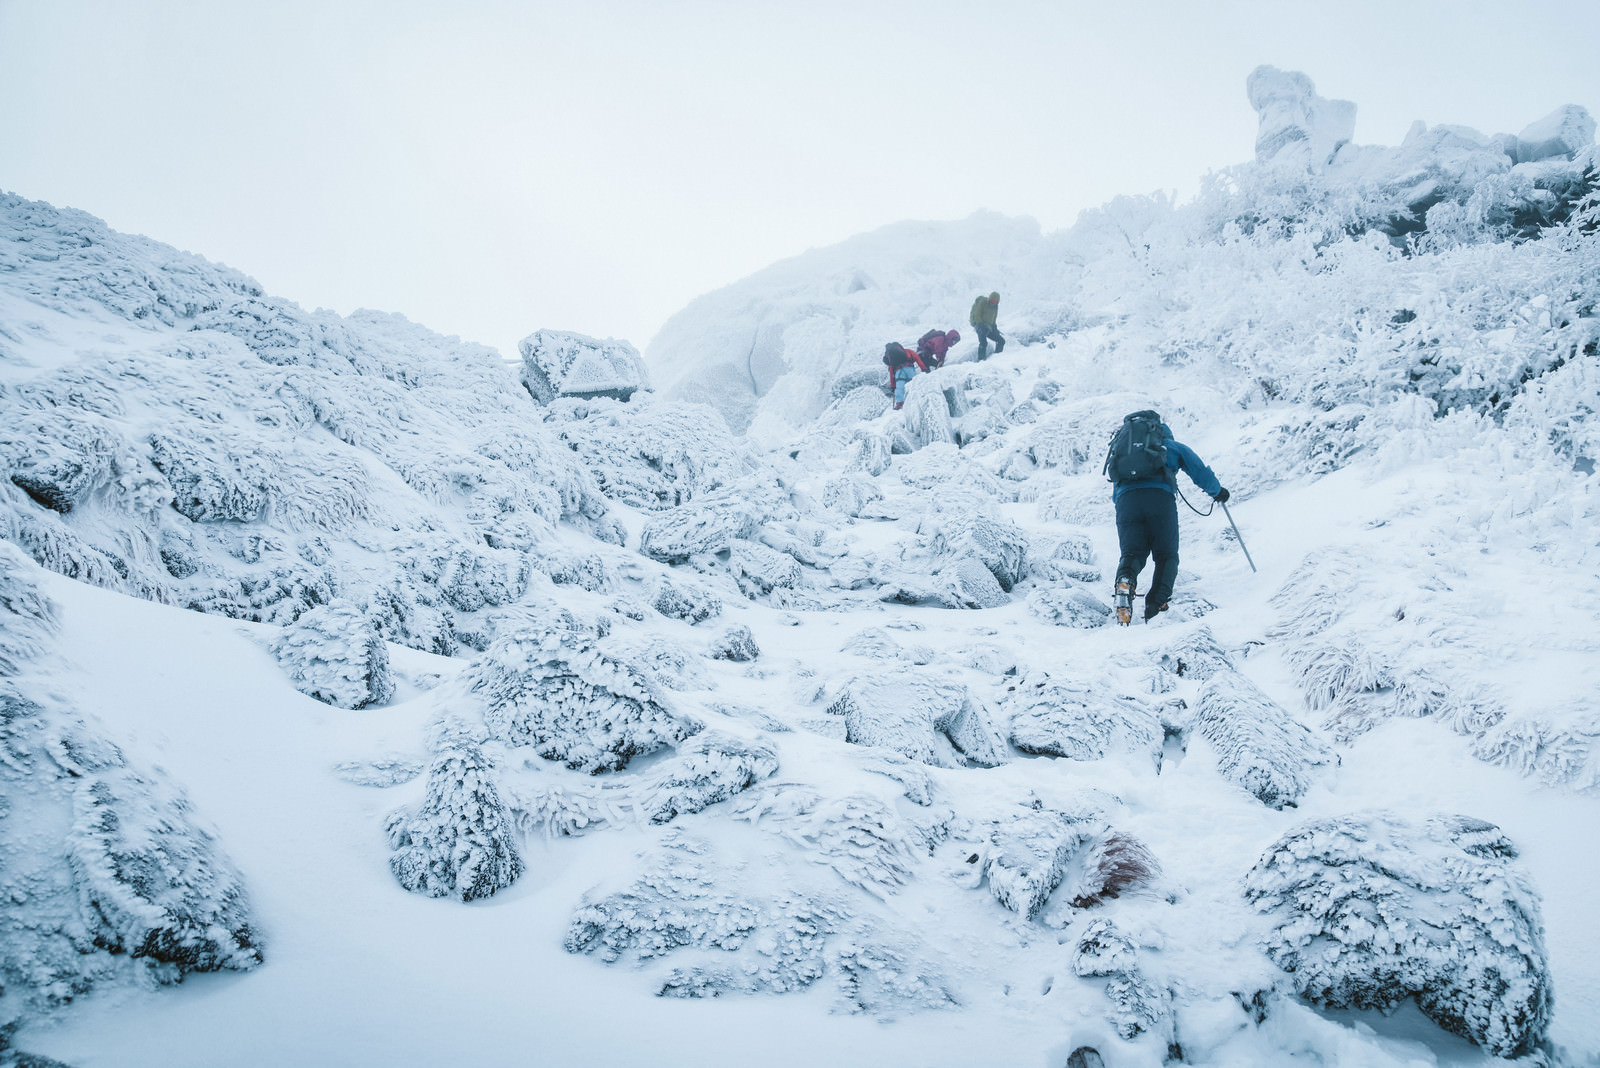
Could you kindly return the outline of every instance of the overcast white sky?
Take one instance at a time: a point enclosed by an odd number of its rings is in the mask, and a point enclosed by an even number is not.
[[[643,348],[668,316],[693,298],[787,256],[904,218],[959,219],[980,208],[1033,216],[1051,230],[1118,193],[1195,189],[1202,173],[1252,157],[1255,117],[1244,96],[1245,75],[1260,62],[1308,73],[1321,94],[1358,103],[1357,142],[1397,144],[1413,119],[1513,132],[1565,102],[1600,111],[1600,3],[1434,1],[1113,3],[868,0],[573,0],[563,3],[381,0],[0,0],[0,189],[94,213],[119,230],[141,233],[238,268],[306,308],[381,308],[514,354],[516,340],[541,326],[630,339]]]

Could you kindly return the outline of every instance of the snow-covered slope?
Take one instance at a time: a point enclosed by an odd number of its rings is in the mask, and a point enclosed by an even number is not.
[[[1461,155],[1349,146],[1344,107],[1317,101],[1308,81],[1268,70],[1252,77],[1261,159],[1215,177],[1194,204],[1122,198],[1060,235],[989,215],[950,225],[903,224],[782,264],[685,309],[651,350],[663,395],[531,398],[496,355],[390,316],[307,314],[233,272],[42,204],[0,200],[0,533],[0,1064],[20,1050],[78,1065],[547,1063],[1061,1065],[1086,1045],[1112,1065],[1479,1064],[1518,1054],[1549,1065],[1600,1058],[1600,930],[1591,904],[1600,864],[1585,846],[1600,784],[1596,395],[1600,395],[1600,247],[1592,128],[1576,110]],[[1255,567],[1224,516],[1182,510],[1183,561],[1171,610],[1145,628],[1108,625],[1116,540],[1100,459],[1122,414],[1151,406],[1220,474]],[[960,322],[975,292],[1001,288],[1005,353],[916,378],[896,413],[871,362],[885,341]],[[1422,209],[1406,160],[1448,192]]]

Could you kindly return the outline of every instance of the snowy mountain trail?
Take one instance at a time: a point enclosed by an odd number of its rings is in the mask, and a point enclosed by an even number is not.
[[[1515,136],[1421,127],[1397,150],[1353,145],[1354,106],[1316,97],[1308,78],[1262,68],[1249,83],[1262,122],[1256,161],[1213,176],[1194,203],[1121,197],[1059,235],[1001,216],[898,225],[775,266],[685,308],[642,357],[630,344],[541,329],[523,342],[521,365],[388,314],[305,312],[237,273],[71,212],[0,193],[0,845],[0,1065],[429,1064],[1062,1064],[1087,1045],[1109,1066],[1600,1064],[1600,862],[1586,846],[1600,788],[1600,435],[1600,161],[1587,111],[1567,107]],[[1227,511],[1178,507],[1182,555],[1170,608],[1146,625],[1115,627],[1111,601],[1118,546],[1104,452],[1124,414],[1153,408],[1231,490]],[[949,324],[996,287],[1006,350],[979,363],[970,338],[891,409],[881,345]]]

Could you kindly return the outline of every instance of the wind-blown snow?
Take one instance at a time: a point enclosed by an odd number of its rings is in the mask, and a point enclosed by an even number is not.
[[[0,1054],[90,1063],[526,1063],[623,1063],[1060,1064],[1086,1046],[1111,1065],[1482,1064],[1519,1053],[1548,1066],[1600,1057],[1596,861],[1579,847],[1595,806],[1600,430],[1600,163],[1587,110],[1569,105],[1509,136],[1419,124],[1399,147],[1357,144],[1354,105],[1321,99],[1305,76],[1260,68],[1247,85],[1260,119],[1255,161],[1209,175],[1195,200],[1119,197],[1060,234],[1000,216],[897,225],[775,266],[686,307],[650,346],[650,385],[630,345],[537,330],[521,367],[390,314],[306,312],[235,272],[44,204],[0,196],[0,894]],[[1231,519],[1181,480],[1181,563],[1171,608],[1145,628],[1114,627],[1107,600],[1118,549],[1101,458],[1123,413],[1153,406],[1231,489]],[[996,288],[1006,349],[978,364],[969,339],[890,409],[882,344],[962,322],[974,296]],[[192,996],[153,989],[185,975]]]

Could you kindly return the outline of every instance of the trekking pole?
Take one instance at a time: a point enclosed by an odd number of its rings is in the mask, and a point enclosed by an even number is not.
[[[1232,520],[1231,513],[1228,509],[1227,504],[1219,501],[1230,524],[1235,534],[1239,541],[1245,556],[1253,572],[1258,572],[1256,568],[1235,522]]]

